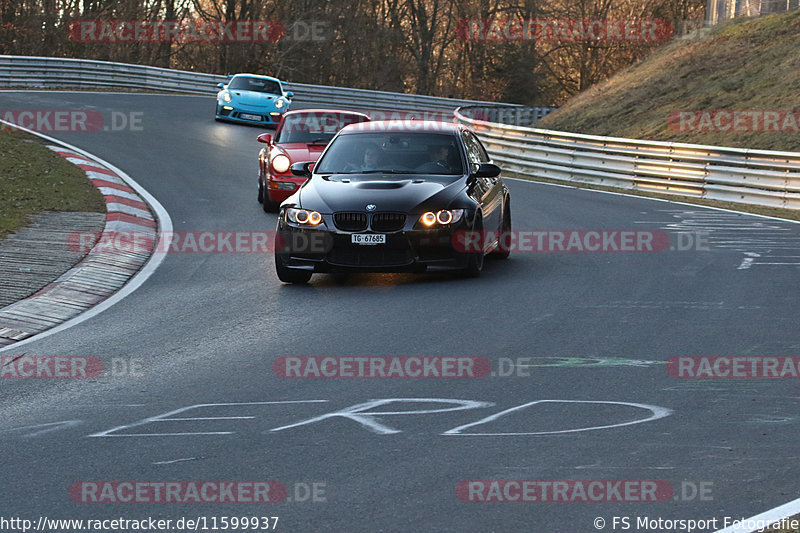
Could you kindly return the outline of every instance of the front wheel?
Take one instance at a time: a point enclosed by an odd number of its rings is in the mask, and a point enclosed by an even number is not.
[[[481,245],[479,250],[468,254],[467,266],[464,270],[464,274],[469,277],[478,277],[483,269],[484,259],[483,247]],[[476,216],[475,222],[473,225],[472,231],[477,233],[480,237],[480,242],[483,243],[483,223],[481,214],[479,212]]]
[[[275,256],[275,266],[277,275],[280,281],[284,283],[301,284],[307,283],[312,278],[312,272],[305,270],[296,270],[285,267],[277,254]]]
[[[510,233],[512,229],[511,224],[511,215],[510,204],[507,200],[503,212],[503,220],[497,248],[493,253],[493,257],[500,259],[507,259],[510,254]],[[504,246],[504,242],[507,244]]]
[[[267,191],[263,189],[262,196],[262,208],[265,213],[273,213],[277,212],[280,204],[279,202],[275,202],[270,200]]]

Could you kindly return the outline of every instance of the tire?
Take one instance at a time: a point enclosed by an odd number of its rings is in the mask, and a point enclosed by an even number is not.
[[[266,191],[262,191],[262,208],[265,213],[276,213],[278,210],[280,204],[278,202],[274,202],[270,200]]]
[[[263,185],[259,179],[258,192],[258,202],[263,204],[264,198],[264,190]]]
[[[471,253],[468,254],[468,259],[466,268],[464,270],[464,274],[468,277],[476,277],[480,276],[484,263],[485,258],[482,249],[477,252]],[[472,230],[482,235],[483,231],[483,226],[482,215],[478,213],[472,228]]]
[[[299,284],[304,284],[308,282],[312,276],[312,272],[305,270],[295,270],[284,267],[277,253],[275,256],[275,266],[277,275],[280,281],[284,283]]]
[[[501,231],[501,239],[504,234],[511,231],[511,217],[510,202],[506,201],[504,205],[502,226]],[[499,241],[497,249],[493,252],[492,257],[499,259],[507,259],[510,254],[510,250],[503,250],[501,247]]]

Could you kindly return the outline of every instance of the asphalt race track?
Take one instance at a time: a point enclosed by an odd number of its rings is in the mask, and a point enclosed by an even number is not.
[[[7,351],[1,355],[95,356],[106,363],[135,360],[142,370],[86,380],[2,379],[2,516],[76,519],[278,516],[277,531],[592,532],[599,516],[613,530],[613,517],[630,517],[633,532],[637,517],[698,520],[748,517],[798,498],[800,398],[796,379],[676,379],[666,374],[665,361],[678,356],[800,356],[800,224],[672,203],[510,180],[515,230],[656,230],[668,232],[675,248],[680,230],[707,243],[697,248],[646,253],[516,253],[507,261],[489,261],[478,280],[440,274],[315,276],[309,286],[284,286],[275,277],[271,254],[171,253],[141,288],[105,312],[63,332]],[[117,94],[1,92],[0,109],[92,109],[103,113],[144,113],[143,130],[50,134],[100,157],[125,171],[161,202],[178,231],[262,231],[275,229],[275,215],[264,214],[256,200],[257,128],[213,122],[213,98]],[[288,379],[275,376],[272,361],[282,356],[480,356],[489,360],[496,375],[473,379]],[[68,492],[74,482],[101,481],[278,481],[288,489],[281,503],[75,503]],[[459,500],[455,487],[467,480],[660,480],[671,484],[674,495],[658,502],[472,502]],[[377,416],[322,416],[378,399],[364,408],[369,413],[412,413]]]

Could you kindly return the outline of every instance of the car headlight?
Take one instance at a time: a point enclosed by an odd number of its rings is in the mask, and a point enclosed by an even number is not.
[[[436,212],[426,212],[419,218],[419,222],[425,227],[429,228],[438,225],[445,225],[457,223],[463,218],[464,210],[462,209],[455,209],[451,210],[440,210]]]
[[[324,222],[321,215],[319,212],[310,210],[291,208],[286,209],[286,218],[291,222],[301,225],[312,226],[317,226]]]
[[[279,99],[276,99],[274,104],[276,108],[276,109],[280,109],[284,107],[285,105],[285,101],[281,98],[277,98]]]
[[[274,170],[278,173],[285,173],[289,168],[291,163],[289,157],[283,154],[278,154],[272,159],[271,164]]]
[[[222,94],[222,100],[226,102],[227,103],[231,102],[232,98],[230,93],[227,91],[223,91]]]

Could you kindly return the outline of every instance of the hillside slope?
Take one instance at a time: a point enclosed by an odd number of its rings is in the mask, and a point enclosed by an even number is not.
[[[710,28],[704,28],[664,46],[646,59],[570,100],[565,106],[540,121],[537,128],[622,137],[777,150],[800,151],[800,11],[752,19],[738,19]]]

